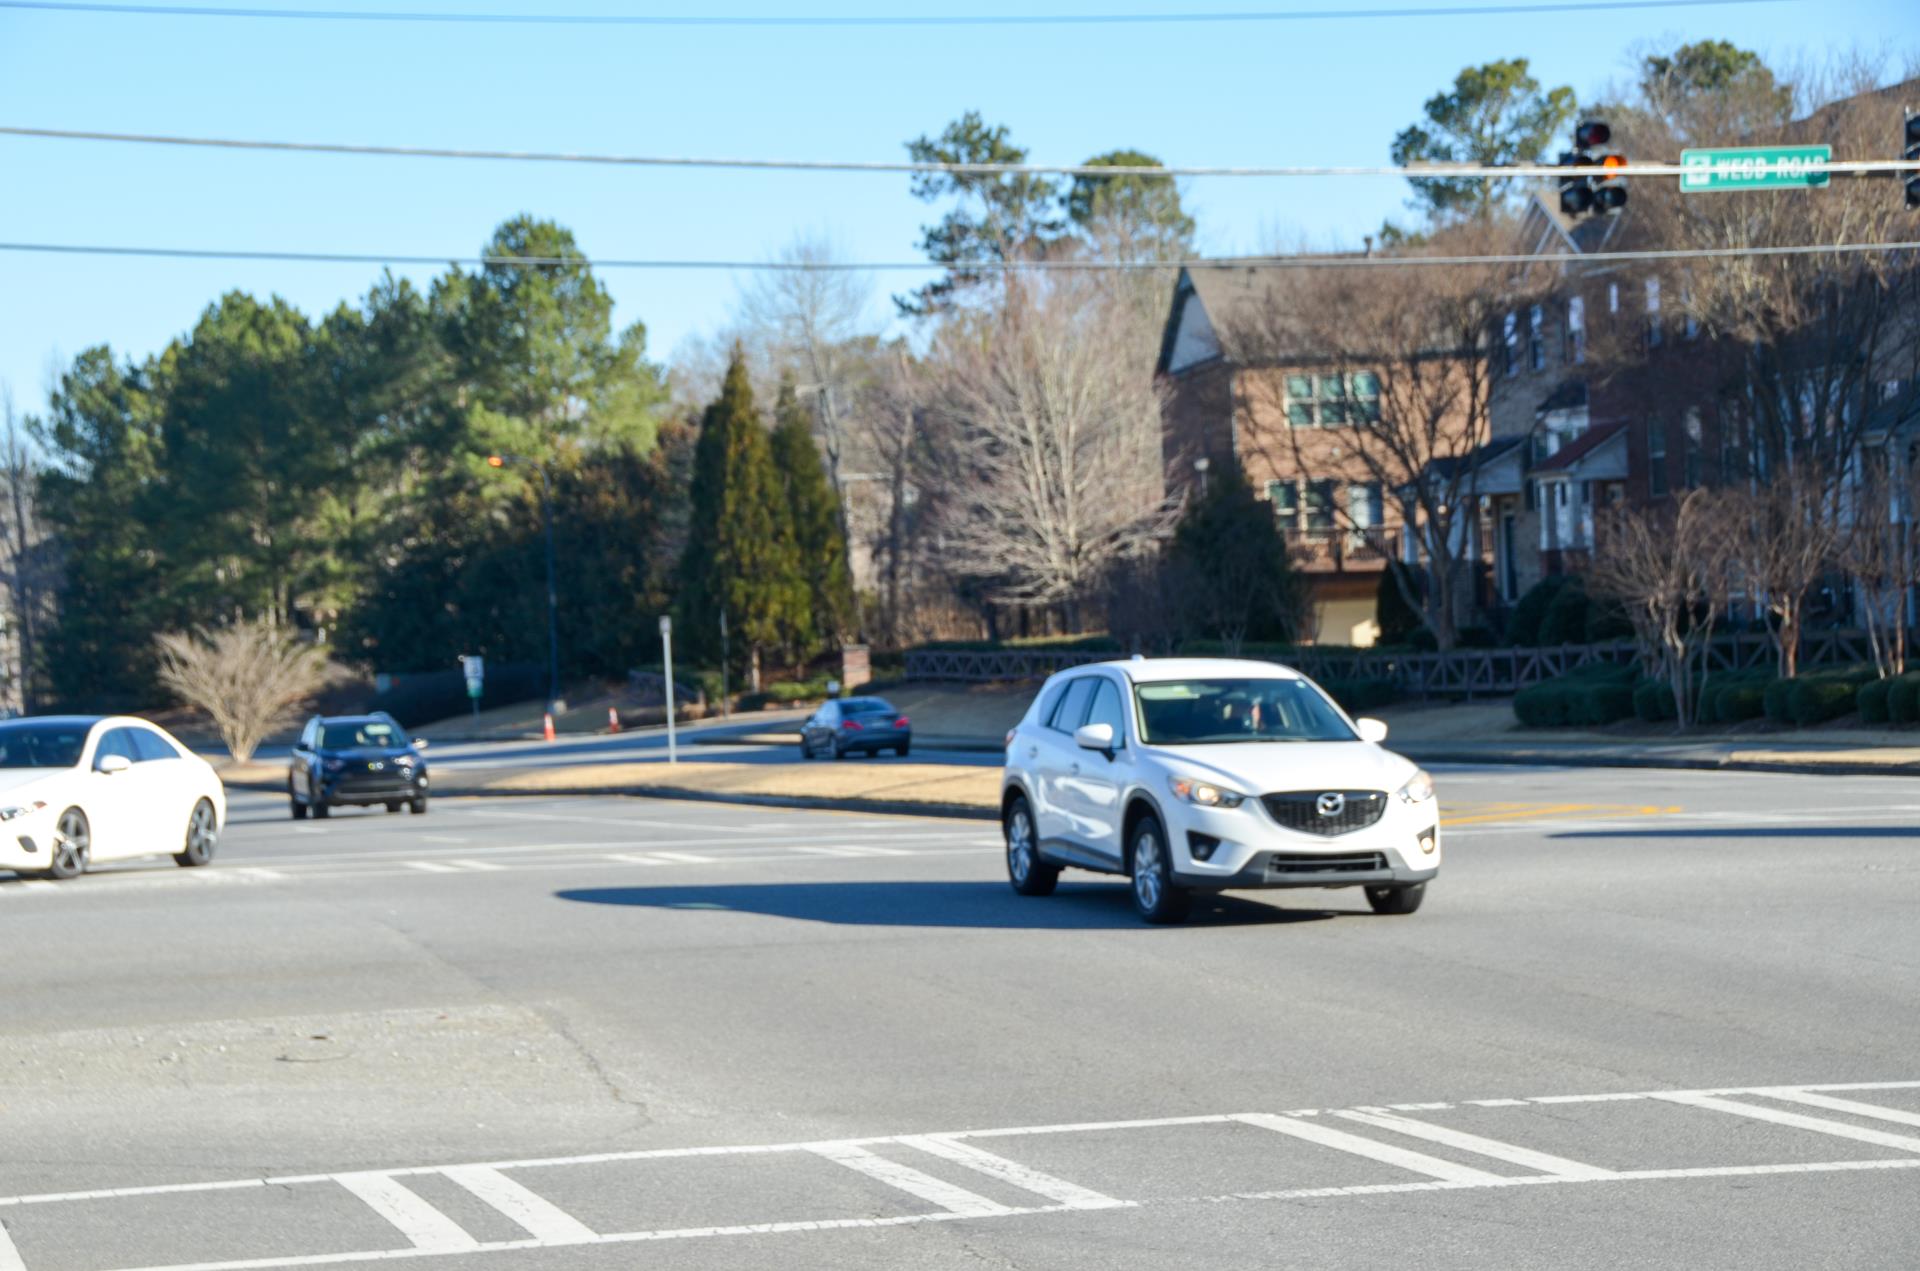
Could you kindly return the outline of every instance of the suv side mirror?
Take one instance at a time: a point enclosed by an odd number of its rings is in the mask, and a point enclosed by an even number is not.
[[[130,760],[126,756],[119,754],[111,754],[98,758],[95,765],[95,771],[108,775],[114,775],[128,771],[132,765]]]
[[[1388,725],[1383,721],[1373,718],[1361,718],[1355,721],[1358,734],[1361,740],[1370,743],[1379,743],[1384,741],[1388,734]]]
[[[411,740],[411,744],[414,749],[423,751],[427,749],[430,744],[429,740],[425,738],[416,737]]]
[[[1083,725],[1074,734],[1076,745],[1083,749],[1105,752],[1112,752],[1115,748],[1115,734],[1112,724],[1102,722]]]

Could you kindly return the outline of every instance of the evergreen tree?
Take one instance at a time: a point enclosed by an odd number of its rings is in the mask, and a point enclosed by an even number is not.
[[[795,545],[791,511],[773,462],[770,442],[754,404],[743,352],[736,346],[718,397],[705,411],[695,452],[688,540],[681,564],[681,614],[689,651],[715,652],[719,645],[719,623],[724,613],[736,647],[745,655],[750,688],[758,690],[762,653],[779,646],[806,610],[807,590]]]
[[[771,438],[772,459],[784,488],[792,520],[798,564],[808,592],[808,602],[799,614],[792,633],[794,645],[803,651],[836,644],[850,633],[855,610],[845,542],[839,523],[837,502],[811,429],[811,420],[790,383],[782,383],[776,409],[776,426]]]
[[[1167,557],[1184,608],[1208,637],[1220,640],[1232,655],[1247,641],[1290,641],[1298,638],[1303,624],[1306,599],[1303,586],[1291,568],[1284,539],[1277,528],[1270,503],[1257,497],[1240,472],[1228,471],[1213,482],[1208,492],[1190,505],[1174,533]]]

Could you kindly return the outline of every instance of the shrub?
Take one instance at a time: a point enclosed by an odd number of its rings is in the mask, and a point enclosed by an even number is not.
[[[1605,680],[1577,686],[1573,689],[1569,712],[1570,722],[1592,726],[1605,725],[1632,718],[1635,714],[1632,683],[1624,680]]]
[[[1920,673],[1909,672],[1892,680],[1888,698],[1888,711],[1890,722],[1897,724],[1908,724],[1920,722]]]
[[[1893,681],[1889,679],[1876,679],[1859,687],[1856,693],[1856,707],[1864,723],[1883,724],[1890,722],[1888,700]]]
[[[1632,699],[1635,716],[1643,722],[1666,722],[1675,720],[1677,715],[1671,686],[1666,681],[1644,680],[1634,687]]]
[[[1537,641],[1541,646],[1550,646],[1585,643],[1591,603],[1583,584],[1574,579],[1561,587],[1548,606],[1539,626]]]
[[[1629,718],[1634,714],[1633,667],[1597,662],[1521,690],[1516,694],[1513,705],[1517,720],[1530,727],[1577,726],[1598,726]]]
[[[1738,723],[1761,717],[1764,712],[1765,683],[1749,681],[1711,683],[1702,704],[1702,721],[1724,724]],[[1708,720],[1708,701],[1711,701],[1711,718]]]
[[[1524,725],[1531,727],[1551,727],[1566,724],[1570,695],[1567,686],[1559,680],[1550,680],[1521,689],[1514,697],[1513,708],[1517,719]]]
[[[1532,647],[1541,643],[1540,636],[1541,627],[1549,608],[1558,594],[1567,584],[1567,577],[1560,575],[1549,575],[1527,590],[1516,604],[1510,619],[1507,634],[1508,643],[1515,646]]]
[[[1849,714],[1854,709],[1857,689],[1846,677],[1823,678],[1804,676],[1794,680],[1787,696],[1789,715],[1793,723],[1803,726],[1823,722]]]
[[[1418,610],[1408,602],[1401,580],[1406,568],[1400,561],[1390,561],[1381,573],[1376,596],[1376,622],[1380,630],[1380,643],[1396,645],[1406,643],[1414,633],[1424,629],[1424,620]]]
[[[1612,601],[1594,600],[1589,607],[1585,640],[1590,643],[1597,643],[1628,639],[1633,637],[1634,631],[1625,609]]]
[[[1769,721],[1783,724],[1792,722],[1789,707],[1789,697],[1796,680],[1776,678],[1767,683],[1763,692],[1763,713]]]

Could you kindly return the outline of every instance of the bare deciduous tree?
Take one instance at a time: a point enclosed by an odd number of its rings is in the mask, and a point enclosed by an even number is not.
[[[316,693],[324,681],[326,658],[320,648],[295,642],[276,626],[256,619],[197,636],[177,632],[157,637],[161,682],[185,703],[207,713],[236,762],[248,762],[263,739],[294,705]]]
[[[1769,628],[1775,648],[1779,675],[1790,678],[1797,673],[1800,640],[1809,593],[1834,560],[1840,541],[1836,487],[1824,472],[1809,461],[1804,466],[1777,472],[1769,482],[1730,487],[1719,501],[1731,537],[1730,562],[1747,597],[1774,618]]]
[[[1886,455],[1872,454],[1860,482],[1851,492],[1849,514],[1838,544],[1837,562],[1846,569],[1855,587],[1858,607],[1880,677],[1900,675],[1906,670],[1907,650],[1906,600],[1915,575],[1911,525],[1917,494],[1912,471],[1890,471]]]
[[[1126,315],[1083,279],[1066,277],[1009,285],[1003,304],[988,312],[953,316],[937,334],[930,356],[942,458],[947,550],[956,573],[982,581],[997,602],[1059,607],[1069,628],[1079,628],[1081,606],[1113,561],[1150,550],[1170,524],[1161,471],[1159,394],[1127,336]]]
[[[1596,521],[1596,545],[1589,584],[1592,593],[1617,601],[1633,626],[1644,665],[1671,687],[1680,728],[1689,727],[1707,674],[1706,654],[1718,615],[1727,608],[1734,540],[1720,492],[1695,489],[1671,504],[1643,508],[1620,507],[1604,514]]]

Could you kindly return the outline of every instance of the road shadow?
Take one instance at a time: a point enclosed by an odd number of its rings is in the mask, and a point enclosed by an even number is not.
[[[1784,839],[1901,839],[1920,838],[1920,826],[1866,826],[1826,825],[1818,826],[1761,825],[1753,826],[1646,828],[1627,830],[1590,830],[1555,832],[1546,836],[1551,839]]]
[[[714,909],[842,925],[1045,930],[1152,930],[1135,915],[1125,883],[1070,885],[1045,898],[1018,897],[1002,882],[851,882],[845,883],[750,884],[596,888],[558,891],[556,898],[577,903],[662,909]],[[1233,895],[1196,896],[1188,926],[1254,926],[1314,921],[1354,914],[1317,906],[1283,909],[1274,904]]]

